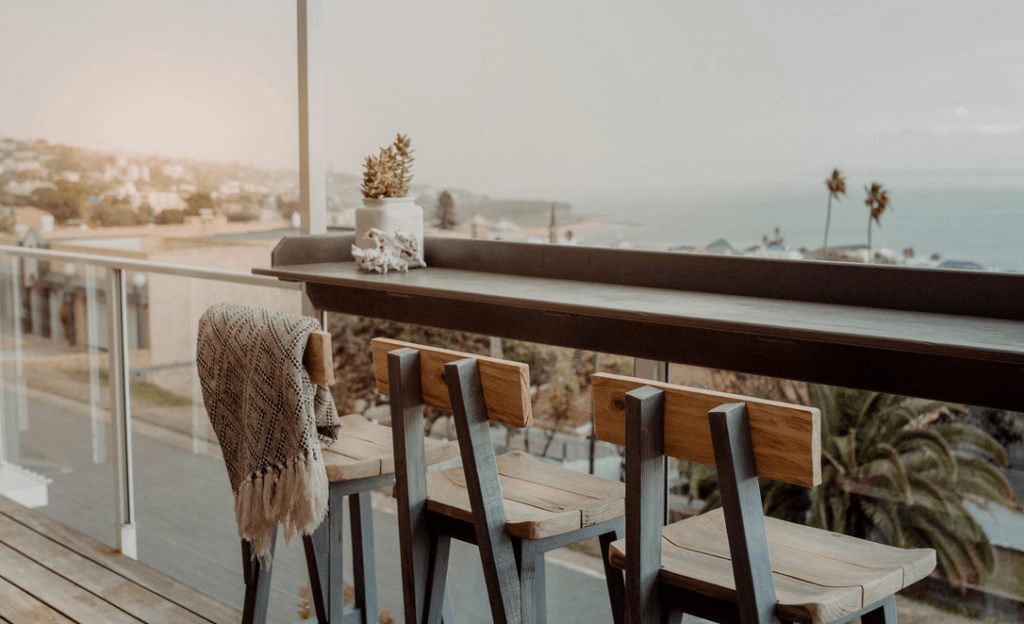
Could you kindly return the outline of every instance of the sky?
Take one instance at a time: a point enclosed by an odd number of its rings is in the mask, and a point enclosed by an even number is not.
[[[768,0],[705,2],[626,0],[400,0],[359,3],[325,0],[327,158],[337,171],[357,172],[365,155],[390,142],[397,131],[410,135],[417,152],[417,181],[502,197],[659,196],[702,185],[818,180],[837,166],[856,175],[985,176],[1024,183],[1024,3],[1017,0],[944,2],[940,0]],[[295,168],[298,160],[295,2],[291,0],[179,0],[175,2],[0,0],[0,134],[99,148]]]

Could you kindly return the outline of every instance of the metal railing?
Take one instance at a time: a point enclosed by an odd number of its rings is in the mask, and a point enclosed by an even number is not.
[[[131,271],[233,283],[293,291],[302,291],[300,284],[233,270],[214,269],[187,265],[146,261],[83,253],[65,252],[15,246],[0,245],[0,253],[15,257],[45,261],[83,264],[107,269],[106,301],[109,338],[108,358],[111,426],[110,438],[115,484],[115,547],[126,555],[137,559],[136,522],[131,435],[132,421],[130,394],[126,272]],[[2,459],[3,439],[0,427],[0,459]],[[15,311],[21,305],[16,300]],[[16,283],[13,292],[19,292]]]
[[[285,282],[275,278],[256,275],[247,272],[221,269],[213,269],[188,265],[137,260],[112,256],[106,256],[84,253],[66,252],[6,245],[0,245],[0,253],[27,258],[52,261],[70,262],[103,267],[114,270],[146,272],[243,284],[289,290],[301,290],[301,284],[294,282]]]

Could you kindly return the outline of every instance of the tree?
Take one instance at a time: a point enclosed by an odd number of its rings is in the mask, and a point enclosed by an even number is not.
[[[455,228],[457,224],[455,217],[455,210],[454,201],[451,195],[448,191],[444,191],[439,195],[434,213],[434,217],[436,220],[436,226],[443,230],[451,230]]]
[[[64,223],[69,220],[82,218],[82,208],[93,193],[95,189],[84,184],[71,182],[64,180],[58,180],[55,189],[47,188],[40,188],[35,190],[32,195],[32,201],[35,206],[52,214],[57,223]]]
[[[784,239],[782,235],[779,227],[774,227],[774,236],[770,239],[767,234],[762,236],[762,243],[764,247],[773,246],[784,246]]]
[[[833,198],[839,201],[841,196],[846,194],[846,179],[837,168],[833,170],[831,177],[825,180],[825,184],[827,188],[828,192],[827,215],[823,248],[823,253],[827,251],[827,244],[830,225],[831,211],[831,205]]]
[[[202,209],[213,209],[215,205],[210,194],[205,192],[196,192],[184,200],[188,206],[186,214],[190,216],[199,216]]]
[[[275,196],[275,202],[278,212],[285,219],[291,219],[291,215],[296,212],[299,212],[299,201],[295,199],[287,199],[280,195]]]
[[[148,215],[141,214],[126,203],[116,201],[108,197],[97,207],[89,219],[92,225],[103,227],[143,225],[149,222]]]
[[[878,183],[873,182],[870,187],[865,186],[866,195],[865,204],[869,207],[868,234],[867,242],[868,246],[868,262],[872,262],[872,241],[871,237],[872,229],[872,221],[881,225],[880,220],[883,215],[890,206],[890,199],[886,190],[883,189],[883,185]]]
[[[184,224],[186,213],[179,209],[166,209],[154,215],[154,222],[157,224]]]
[[[936,549],[938,573],[955,588],[978,582],[982,574],[994,570],[994,553],[986,534],[964,505],[967,500],[986,508],[991,503],[1010,506],[1014,500],[1012,488],[995,465],[1006,466],[1008,453],[992,436],[972,426],[955,422],[936,424],[939,404],[924,404],[898,396],[809,384],[807,390],[808,402],[821,410],[822,436],[822,485],[811,490],[774,482],[766,482],[763,492],[766,514],[900,547]]]

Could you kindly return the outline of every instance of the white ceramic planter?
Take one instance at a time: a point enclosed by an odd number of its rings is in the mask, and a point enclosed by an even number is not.
[[[423,260],[423,209],[415,204],[415,197],[408,196],[399,198],[363,199],[364,207],[356,210],[355,217],[356,246],[365,249],[373,248],[375,243],[365,236],[372,227],[391,234],[398,230],[408,232],[414,236],[417,242],[421,261]]]

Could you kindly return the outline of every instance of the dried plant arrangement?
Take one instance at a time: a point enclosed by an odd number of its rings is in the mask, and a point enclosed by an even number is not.
[[[408,193],[412,178],[411,167],[414,160],[408,137],[398,134],[393,144],[385,148],[381,148],[378,157],[367,156],[364,166],[365,170],[363,179],[362,192],[364,197],[373,199],[405,197]]]

